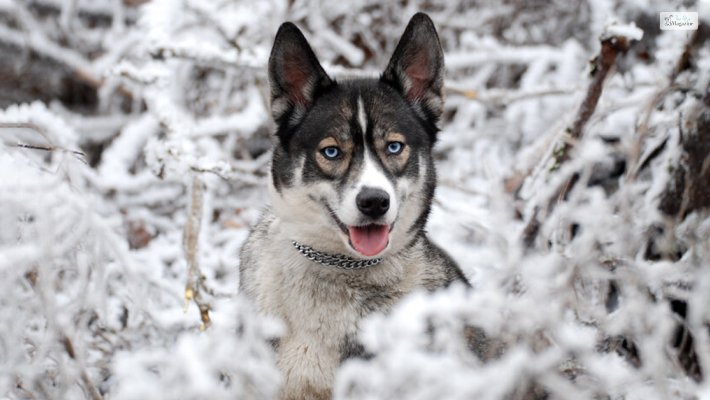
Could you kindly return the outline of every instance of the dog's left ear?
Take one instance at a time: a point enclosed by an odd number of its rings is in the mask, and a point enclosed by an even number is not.
[[[418,114],[426,120],[434,125],[438,122],[443,110],[443,90],[444,58],[439,38],[433,23],[427,15],[422,13],[417,13],[411,19],[381,79],[395,88],[403,95]]]

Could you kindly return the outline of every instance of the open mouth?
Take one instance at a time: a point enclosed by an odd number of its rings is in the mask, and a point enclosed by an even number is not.
[[[359,226],[347,226],[339,219],[330,207],[327,204],[326,207],[336,223],[348,238],[350,246],[361,254],[368,257],[374,256],[382,252],[387,246],[389,242],[389,233],[395,224],[387,225],[371,224]]]
[[[349,234],[350,243],[353,248],[360,253],[366,256],[374,256],[382,252],[388,246],[389,238],[390,226],[386,225],[381,225],[371,224],[369,225],[356,227],[351,225],[347,227]]]

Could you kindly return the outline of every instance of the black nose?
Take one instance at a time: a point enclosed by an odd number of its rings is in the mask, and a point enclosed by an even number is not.
[[[388,193],[381,189],[378,189],[365,187],[360,191],[356,197],[356,203],[360,211],[364,214],[372,218],[377,218],[385,214],[389,210],[390,201]]]

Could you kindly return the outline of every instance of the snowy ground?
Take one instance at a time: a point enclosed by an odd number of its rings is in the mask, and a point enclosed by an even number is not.
[[[710,32],[660,31],[658,16],[661,11],[698,11],[702,23],[710,24],[710,1],[698,1],[429,1],[379,2],[144,0],[0,0],[0,239],[0,398],[115,399],[275,399],[281,381],[267,339],[279,336],[280,322],[257,318],[238,294],[238,250],[268,200],[266,183],[270,151],[266,65],[273,37],[280,23],[290,19],[301,26],[327,71],[335,77],[376,76],[384,67],[410,16],[425,10],[436,23],[445,50],[447,70],[445,118],[436,153],[439,176],[437,199],[428,227],[431,238],[452,254],[476,288],[471,293],[459,288],[436,294],[415,293],[387,316],[375,315],[363,325],[362,339],[374,359],[347,361],[338,373],[334,396],[339,399],[494,399],[513,398],[596,399],[710,399],[710,269]],[[600,37],[626,36],[631,45],[610,70],[597,106],[577,137],[570,134],[597,72],[590,61],[601,52]],[[485,364],[465,349],[461,334],[466,324],[481,327],[506,350]]]

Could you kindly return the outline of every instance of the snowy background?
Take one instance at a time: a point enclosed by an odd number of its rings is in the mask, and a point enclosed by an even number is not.
[[[352,1],[282,0],[245,1],[159,0],[0,0],[0,399],[274,399],[281,381],[268,341],[281,333],[280,321],[258,319],[238,293],[238,250],[268,200],[266,183],[271,147],[266,66],[273,37],[282,21],[296,21],[333,77],[375,76],[383,70],[409,18],[417,11],[427,11],[437,26],[446,55],[446,105],[441,138],[436,148],[440,184],[429,226],[430,236],[455,257],[476,289],[469,293],[458,287],[436,294],[414,293],[387,316],[375,315],[363,324],[362,340],[374,359],[347,361],[337,375],[334,397],[342,399],[710,399],[710,91],[710,1],[601,0],[545,1],[478,0]],[[660,31],[658,18],[661,11],[698,11],[702,23],[699,31]],[[462,334],[465,325],[481,327],[496,342],[486,364],[466,350]],[[620,48],[629,43],[600,78],[601,38]],[[589,105],[595,85],[602,90],[597,104]]]

